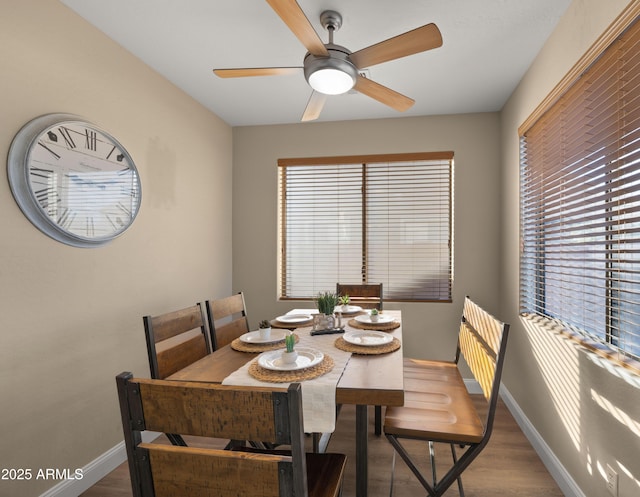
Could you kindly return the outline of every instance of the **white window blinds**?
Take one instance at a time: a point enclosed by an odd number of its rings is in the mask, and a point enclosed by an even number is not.
[[[406,301],[451,301],[452,259],[451,229],[452,199],[451,191],[453,154],[449,152],[384,156],[296,159],[279,160],[280,184],[280,229],[281,259],[280,288],[281,298],[312,298],[319,292],[333,290],[337,283],[384,283],[385,300]]]
[[[521,311],[554,319],[565,327],[607,347],[622,358],[640,358],[640,24],[636,23],[611,44],[580,77],[521,137],[521,224],[523,247],[521,257]]]

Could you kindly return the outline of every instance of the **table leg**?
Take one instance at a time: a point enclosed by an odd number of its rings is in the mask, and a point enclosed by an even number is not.
[[[367,497],[368,487],[368,405],[356,405],[356,497]]]

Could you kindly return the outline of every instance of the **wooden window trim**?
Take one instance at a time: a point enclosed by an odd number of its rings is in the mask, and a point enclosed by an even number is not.
[[[556,86],[521,125],[518,129],[519,136],[524,135],[542,115],[550,109],[553,105],[581,76],[602,54],[633,22],[640,14],[640,0],[635,0],[625,8],[625,9],[596,41]]]
[[[431,152],[409,153],[387,154],[359,155],[319,157],[301,158],[279,158],[277,163],[279,167],[309,165],[347,164],[399,162],[406,161],[451,160],[455,157],[453,151],[445,151],[443,152]]]

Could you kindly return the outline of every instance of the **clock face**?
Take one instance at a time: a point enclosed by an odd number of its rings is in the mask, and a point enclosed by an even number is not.
[[[26,125],[15,137],[9,153],[8,174],[13,194],[22,210],[35,226],[54,239],[73,246],[88,247],[103,245],[124,232],[133,222],[139,210],[141,198],[141,185],[133,160],[121,144],[109,134],[79,117],[62,114],[52,114],[37,118]]]

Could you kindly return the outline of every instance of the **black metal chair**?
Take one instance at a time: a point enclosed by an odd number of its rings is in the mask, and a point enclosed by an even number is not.
[[[460,495],[464,496],[461,474],[481,452],[488,442],[492,432],[506,348],[509,326],[490,315],[467,297],[465,301],[454,361],[430,361],[404,358],[405,401],[403,407],[388,407],[385,415],[384,432],[394,449],[394,465],[396,452],[400,455],[431,497],[441,497],[454,481],[458,481]],[[488,404],[484,422],[475,407],[458,368],[458,363],[461,353],[481,387]],[[403,444],[401,439],[420,440],[428,442],[430,455],[432,484],[428,482]],[[438,482],[435,467],[434,443],[450,444],[454,463]],[[455,446],[463,447],[464,451],[458,458]]]

